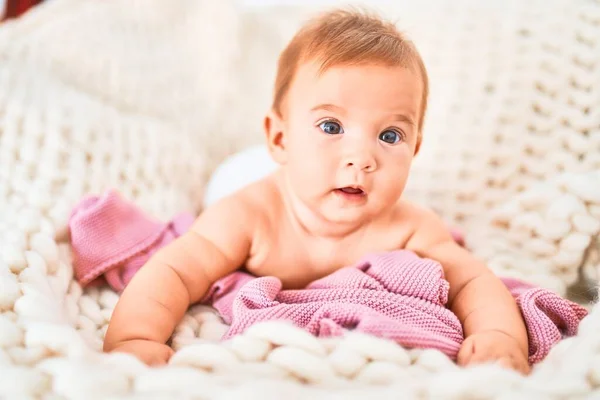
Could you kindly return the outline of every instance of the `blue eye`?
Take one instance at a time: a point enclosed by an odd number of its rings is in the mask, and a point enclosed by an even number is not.
[[[332,121],[326,121],[319,124],[320,129],[325,133],[330,135],[334,135],[343,133],[343,129],[342,129],[341,125],[336,122]]]
[[[401,135],[397,132],[392,130],[387,130],[379,134],[379,139],[385,142],[390,144],[394,144],[398,142],[402,139]]]

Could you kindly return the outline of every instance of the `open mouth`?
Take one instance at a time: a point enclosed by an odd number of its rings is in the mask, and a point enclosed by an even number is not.
[[[337,189],[347,194],[351,194],[356,195],[364,194],[364,192],[363,190],[359,188],[349,187],[345,187]]]
[[[366,193],[362,188],[358,187],[344,187],[340,188],[334,190],[337,192],[341,195],[348,198],[360,198],[366,196]]]

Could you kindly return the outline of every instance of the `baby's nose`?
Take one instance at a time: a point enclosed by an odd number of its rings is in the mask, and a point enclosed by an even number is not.
[[[373,172],[376,168],[376,164],[375,159],[371,155],[366,152],[362,152],[352,157],[347,158],[346,163],[346,167],[355,168],[367,172]]]

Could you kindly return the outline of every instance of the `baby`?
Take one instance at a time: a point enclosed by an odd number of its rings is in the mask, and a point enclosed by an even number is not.
[[[258,276],[274,276],[280,279],[285,289],[303,288],[310,282],[356,262],[367,253],[406,249],[441,263],[450,286],[448,306],[458,317],[464,328],[465,338],[457,360],[460,365],[495,361],[524,373],[529,372],[527,332],[516,303],[504,284],[481,262],[454,241],[444,222],[431,211],[401,199],[413,159],[419,150],[428,95],[428,77],[418,50],[393,25],[368,14],[350,11],[332,11],[312,20],[298,32],[280,56],[272,108],[264,120],[264,127],[271,156],[280,166],[274,173],[217,202],[203,211],[189,231],[157,252],[136,274],[122,294],[111,319],[104,344],[105,351],[129,352],[151,365],[166,363],[173,351],[166,343],[189,306],[201,299],[216,280],[240,268]]]

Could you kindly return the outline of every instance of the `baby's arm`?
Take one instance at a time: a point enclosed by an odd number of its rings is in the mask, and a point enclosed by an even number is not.
[[[254,213],[250,212],[249,207],[238,197],[228,197],[205,210],[198,218],[189,231],[155,253],[141,269],[136,273],[123,292],[112,315],[104,342],[104,351],[119,351],[132,353],[148,364],[160,364],[166,362],[172,353],[172,349],[165,344],[190,305],[200,300],[213,282],[242,266],[246,259],[250,249],[253,225],[252,220]]]
[[[465,249],[456,244],[443,221],[433,213],[424,211],[419,226],[406,246],[421,256],[438,261],[443,267],[446,279],[450,285],[448,303],[449,307],[457,316],[463,325],[465,340],[458,356],[458,363],[464,365],[477,362],[496,361],[525,373],[529,372],[528,355],[528,340],[526,328],[521,314],[513,297],[501,280],[482,262]]]

